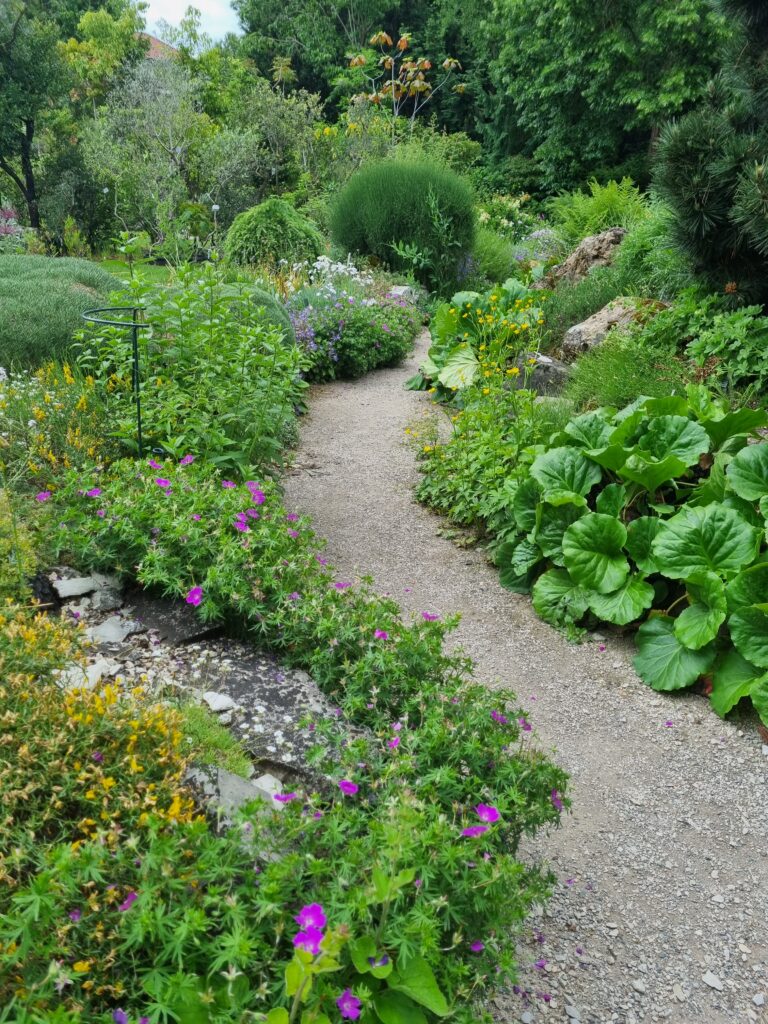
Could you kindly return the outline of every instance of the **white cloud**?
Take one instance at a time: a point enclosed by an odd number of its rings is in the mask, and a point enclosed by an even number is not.
[[[228,32],[239,32],[239,26],[237,17],[228,0],[150,0],[145,15],[148,32],[153,33],[159,20],[163,20],[173,25],[177,25],[185,13],[188,6],[192,5],[200,11],[203,31],[216,40],[222,39]]]

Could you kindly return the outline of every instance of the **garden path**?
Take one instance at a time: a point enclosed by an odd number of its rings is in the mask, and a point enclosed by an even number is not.
[[[560,829],[527,842],[524,855],[548,859],[559,880],[553,899],[520,938],[521,987],[532,995],[509,993],[495,999],[494,1015],[502,1021],[580,1021],[584,1024],[626,1024],[666,1020],[679,1024],[725,1024],[768,1019],[768,762],[753,727],[721,722],[698,695],[660,696],[645,688],[631,668],[631,642],[611,637],[575,646],[536,617],[527,598],[506,592],[479,550],[462,550],[440,535],[441,521],[414,501],[413,489],[420,476],[413,453],[404,442],[404,428],[435,412],[426,395],[405,391],[402,383],[415,371],[429,341],[424,333],[407,364],[372,374],[360,381],[313,387],[294,470],[286,480],[287,504],[311,515],[342,578],[372,574],[380,591],[393,595],[407,612],[462,613],[455,639],[476,661],[478,678],[511,686],[531,713],[539,744],[571,772],[573,808]]]

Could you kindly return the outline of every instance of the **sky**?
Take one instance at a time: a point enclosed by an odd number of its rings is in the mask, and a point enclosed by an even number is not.
[[[237,19],[228,0],[149,0],[146,15],[147,31],[154,33],[157,22],[162,19],[173,25],[177,25],[190,4],[201,12],[202,30],[215,40],[222,39],[228,31],[240,31]]]

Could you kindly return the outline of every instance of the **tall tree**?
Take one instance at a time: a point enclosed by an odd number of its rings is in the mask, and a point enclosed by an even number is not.
[[[691,108],[705,93],[727,31],[727,21],[705,0],[556,0],[534,7],[525,0],[494,0],[484,26],[495,52],[491,60],[491,76],[499,94],[504,96],[544,168],[550,187],[573,185],[597,167],[618,164],[632,156],[649,152],[664,121]]]

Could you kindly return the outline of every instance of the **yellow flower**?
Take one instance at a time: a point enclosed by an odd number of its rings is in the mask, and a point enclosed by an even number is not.
[[[425,453],[429,453],[433,450],[432,446],[428,445],[424,445],[426,446],[423,446],[423,450]]]
[[[82,960],[81,961],[77,961],[73,964],[73,968],[76,973],[87,973],[90,969],[90,962]]]
[[[512,368],[507,370],[507,374],[509,375],[513,375],[514,376],[519,375],[520,371],[518,367],[514,367]]]
[[[490,394],[490,388],[486,387],[482,389],[482,391],[483,395],[487,395]]]

